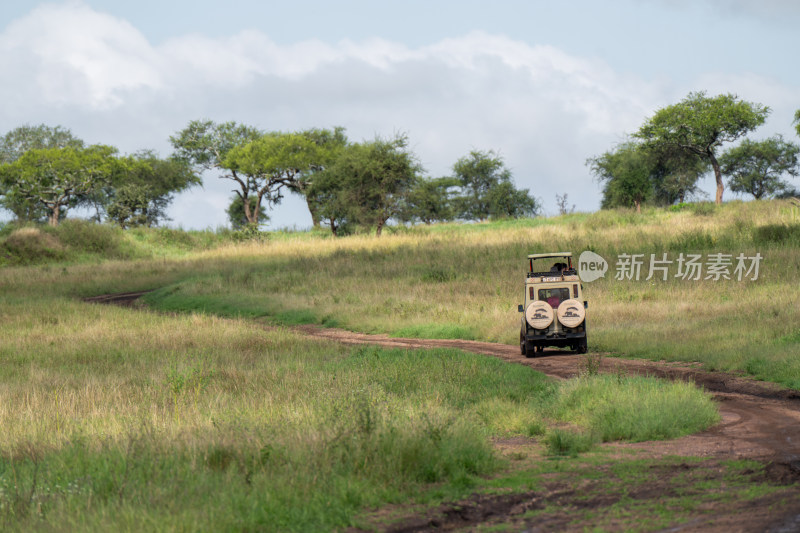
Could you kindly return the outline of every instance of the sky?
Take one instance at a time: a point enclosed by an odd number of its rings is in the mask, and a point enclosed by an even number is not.
[[[556,194],[566,194],[579,211],[598,210],[602,192],[584,162],[616,146],[660,108],[678,102],[690,92],[729,93],[772,108],[766,124],[750,135],[755,140],[778,134],[798,142],[791,120],[800,105],[800,73],[796,58],[800,45],[800,3],[793,0],[574,0],[570,2],[506,0],[307,1],[211,0],[74,0],[47,2],[4,0],[0,4],[0,135],[22,124],[62,125],[89,143],[112,144],[125,154],[152,148],[165,157],[173,151],[168,138],[193,120],[236,121],[274,132],[342,126],[353,142],[405,133],[428,176],[448,176],[455,161],[476,149],[500,152],[518,187],[527,189],[542,202],[545,214],[557,213]],[[189,229],[215,228],[227,225],[225,210],[232,197],[232,182],[206,172],[203,186],[177,196],[169,212],[171,226]],[[308,228],[312,220],[301,198],[290,195],[270,213],[269,228]],[[708,176],[701,185],[711,192],[714,178]]]

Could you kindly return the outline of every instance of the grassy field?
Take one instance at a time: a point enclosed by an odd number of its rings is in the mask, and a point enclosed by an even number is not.
[[[5,530],[312,530],[341,528],[354,523],[363,509],[412,500],[424,503],[460,497],[486,485],[484,477],[503,471],[509,464],[491,445],[492,437],[535,436],[546,446],[547,454],[567,457],[590,450],[597,441],[669,438],[702,429],[719,419],[708,396],[690,386],[643,378],[587,375],[559,384],[528,368],[451,350],[415,351],[355,348],[305,338],[281,326],[309,322],[390,334],[516,341],[525,254],[539,251],[592,249],[607,258],[621,252],[762,252],[762,276],[755,282],[616,282],[612,276],[585,286],[590,302],[590,347],[622,355],[700,361],[712,368],[738,369],[796,387],[797,365],[791,357],[800,339],[797,328],[798,223],[789,205],[764,202],[644,213],[608,212],[551,219],[399,229],[378,239],[361,235],[336,240],[320,234],[278,234],[261,241],[240,243],[226,235],[157,231],[123,232],[77,224],[79,238],[37,229],[5,234],[1,247],[9,264],[0,270],[0,525]],[[86,304],[79,299],[97,294],[151,289],[146,303],[166,313]],[[30,247],[42,242],[60,252],[52,256]],[[694,312],[688,297],[702,299],[704,314]]]
[[[381,239],[365,236],[334,239],[301,235],[204,253],[191,278],[160,289],[146,298],[152,306],[165,310],[206,312],[227,316],[266,317],[280,324],[315,323],[366,332],[384,332],[399,336],[477,339],[516,344],[520,323],[515,304],[520,303],[527,253],[594,250],[610,263],[607,276],[584,286],[589,302],[589,347],[615,355],[661,360],[701,362],[709,370],[741,371],[761,379],[800,389],[800,361],[795,357],[800,341],[800,218],[800,209],[787,202],[762,202],[690,205],[680,210],[606,211],[553,218],[399,229]],[[710,254],[730,254],[733,263],[728,269],[731,279],[706,279],[706,269],[698,281],[676,277],[678,256],[695,253],[708,263]],[[622,254],[645,254],[640,280],[615,280],[615,260]],[[738,282],[734,271],[738,254],[763,256],[756,281],[752,273]],[[647,281],[650,253],[660,260],[665,252],[673,263],[664,282],[659,272]]]

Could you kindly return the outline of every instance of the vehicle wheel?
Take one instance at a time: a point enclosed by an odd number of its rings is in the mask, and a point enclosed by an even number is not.
[[[520,351],[521,355],[526,356],[527,356],[527,351],[526,344],[524,336],[524,335],[521,331],[520,336]]]
[[[579,343],[575,349],[576,353],[583,354],[587,353],[588,352],[588,348],[586,339],[585,339]]]

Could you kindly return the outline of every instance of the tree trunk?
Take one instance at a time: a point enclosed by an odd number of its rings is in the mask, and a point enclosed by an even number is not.
[[[330,225],[333,236],[335,237],[339,236],[337,234],[337,227],[334,218],[330,218]]]
[[[48,216],[48,221],[49,225],[54,227],[58,225],[60,212],[60,204],[55,204],[53,208]]]
[[[637,213],[641,213],[641,200],[637,199],[635,201],[636,211]]]
[[[252,223],[252,215],[250,207],[249,197],[240,195],[239,195],[243,200],[243,208],[244,214],[248,224]]]
[[[306,198],[307,206],[311,215],[312,220],[312,224],[314,228],[318,228],[321,223],[321,218],[318,213],[318,208],[307,196]]]
[[[376,235],[378,238],[381,234],[382,228],[385,224],[385,220],[382,219],[378,221],[376,229]]]
[[[715,201],[718,206],[722,204],[724,188],[720,166],[712,150],[709,149],[707,153],[713,168],[717,186],[716,193],[716,199]]]

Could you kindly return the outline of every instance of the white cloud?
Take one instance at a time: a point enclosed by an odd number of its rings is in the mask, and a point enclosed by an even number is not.
[[[0,122],[7,130],[26,121],[65,125],[90,142],[107,142],[127,151],[150,147],[169,152],[168,137],[192,119],[236,120],[267,129],[284,130],[342,125],[355,140],[402,131],[409,133],[412,145],[430,174],[444,175],[456,159],[474,148],[501,150],[519,183],[554,207],[556,193],[568,192],[580,209],[596,209],[600,194],[584,166],[585,159],[608,149],[658,108],[686,95],[674,87],[618,73],[600,60],[577,57],[550,46],[537,46],[480,31],[415,48],[382,39],[330,44],[314,40],[279,46],[263,33],[252,30],[219,39],[195,34],[173,38],[156,47],[128,23],[75,2],[41,6],[0,32],[0,68],[5,73],[0,95],[9,105],[0,110]],[[179,197],[173,210],[174,223],[189,227],[208,227],[226,223],[223,207],[230,196],[230,183],[208,176],[205,188]],[[771,92],[759,88],[763,80],[752,79],[744,96],[775,106],[769,98],[787,99],[792,91],[772,82]],[[273,218],[275,227],[309,222],[301,202],[290,201]],[[721,77],[701,81],[711,87],[729,82]]]
[[[161,87],[162,61],[137,30],[124,21],[94,11],[79,2],[60,5],[44,5],[33,10],[29,15],[10,24],[0,38],[0,64],[6,73],[16,60],[24,60],[25,70],[14,72],[16,82],[12,89],[31,91],[41,99],[39,103],[75,105],[97,108],[105,108],[125,103],[117,91],[146,88],[157,89]]]

